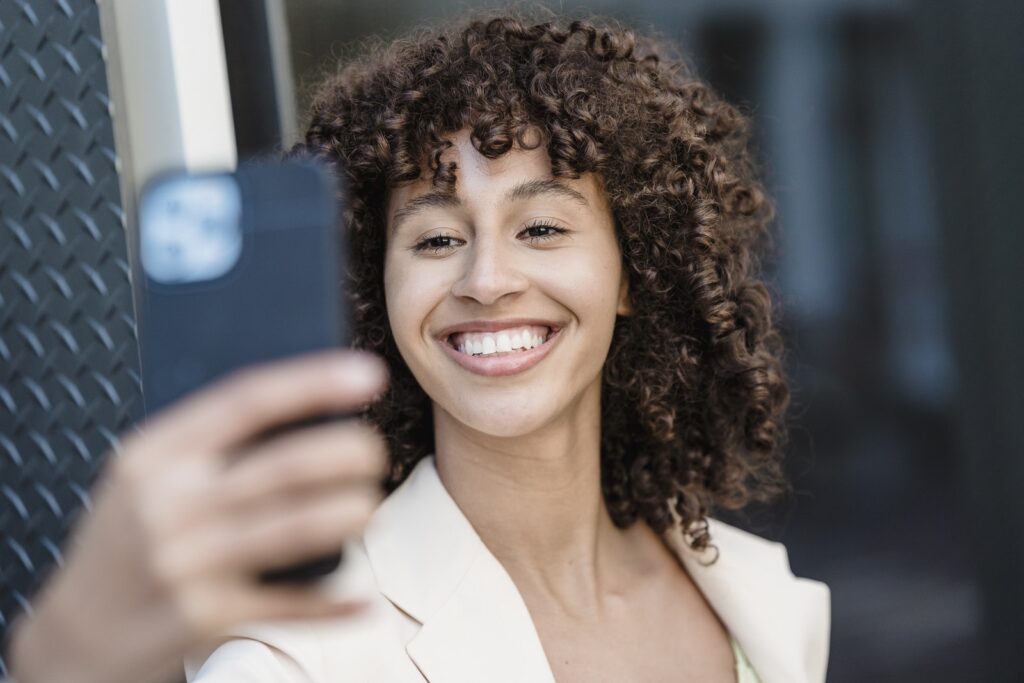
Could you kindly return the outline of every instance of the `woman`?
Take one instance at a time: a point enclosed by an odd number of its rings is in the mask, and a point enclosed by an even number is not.
[[[824,677],[828,597],[822,585],[794,581],[779,548],[706,518],[713,504],[734,508],[777,490],[781,417],[787,398],[766,291],[754,272],[754,246],[766,229],[771,209],[752,173],[743,119],[677,63],[662,61],[628,31],[580,22],[529,24],[501,17],[400,40],[350,65],[319,88],[304,147],[340,165],[351,193],[348,227],[356,259],[353,276],[360,347],[381,353],[392,371],[392,388],[372,414],[391,445],[390,494],[349,556],[364,561],[374,607],[334,632],[269,631],[212,657],[193,681],[229,681],[236,660],[277,659],[318,680],[345,670],[356,680],[732,680],[746,653],[763,680],[810,680]]]
[[[318,622],[256,620],[225,630],[225,640],[193,652],[185,667],[192,682],[344,680],[433,681],[821,681],[827,661],[829,598],[825,585],[792,576],[783,548],[708,517],[715,507],[734,509],[782,490],[779,456],[787,394],[767,291],[756,275],[756,249],[771,219],[771,207],[753,173],[744,119],[656,44],[621,28],[553,21],[532,25],[502,16],[417,35],[374,50],[321,85],[304,148],[337,164],[349,187],[347,227],[354,256],[352,274],[358,346],[385,358],[392,384],[369,414],[390,445],[389,494],[358,537],[354,522],[335,533],[348,539],[344,568],[320,588],[326,605],[349,613]]]

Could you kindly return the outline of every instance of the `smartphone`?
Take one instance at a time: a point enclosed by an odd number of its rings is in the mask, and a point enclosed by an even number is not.
[[[337,234],[339,180],[309,158],[247,164],[230,173],[167,173],[147,184],[140,197],[138,212],[140,265],[143,277],[140,335],[143,401],[148,416],[205,384],[240,367],[312,351],[350,345],[350,322],[341,276],[345,266],[343,245]],[[291,567],[267,569],[258,578],[267,583],[311,581],[334,571],[342,561],[340,552]],[[347,417],[334,413],[274,427],[253,440],[258,441],[287,430]]]

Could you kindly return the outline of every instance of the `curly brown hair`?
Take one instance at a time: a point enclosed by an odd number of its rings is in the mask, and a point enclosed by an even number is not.
[[[487,158],[497,158],[517,145],[528,149],[528,131],[539,131],[555,176],[576,178],[587,171],[599,174],[611,205],[634,314],[618,317],[602,380],[601,472],[604,497],[614,523],[625,528],[641,517],[656,531],[663,532],[679,517],[695,550],[708,546],[707,516],[715,506],[735,510],[754,500],[767,501],[786,489],[779,462],[789,391],[781,370],[782,344],[773,320],[769,292],[756,273],[774,211],[754,171],[746,116],[718,97],[682,58],[667,58],[672,44],[637,34],[617,22],[552,18],[537,22],[505,14],[479,16],[370,47],[320,83],[314,96],[303,149],[336,165],[348,188],[344,221],[350,247],[349,275],[354,317],[354,346],[380,353],[390,365],[393,381],[386,396],[368,412],[389,440],[393,461],[387,487],[394,489],[434,446],[431,405],[398,352],[387,321],[383,279],[388,188],[431,172],[433,183],[454,192],[456,164],[440,161],[451,133],[469,128],[474,146]]]

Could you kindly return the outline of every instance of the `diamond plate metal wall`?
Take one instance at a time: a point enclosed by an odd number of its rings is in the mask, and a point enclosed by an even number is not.
[[[0,0],[0,534],[0,637],[20,610],[31,609],[30,599],[49,569],[61,562],[61,545],[78,512],[89,504],[88,490],[118,435],[142,418],[141,386],[130,271],[99,14],[94,0]]]

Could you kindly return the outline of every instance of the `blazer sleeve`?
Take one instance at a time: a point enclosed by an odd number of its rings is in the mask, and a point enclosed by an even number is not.
[[[345,561],[339,571],[317,586],[327,598],[334,599],[345,597],[357,600],[377,599],[377,607],[356,615],[348,615],[336,618],[263,621],[240,624],[224,633],[209,646],[188,654],[183,661],[187,683],[309,683],[337,679],[339,661],[350,662],[357,673],[359,663],[382,646],[397,642],[392,634],[394,627],[390,619],[391,607],[379,594],[361,542],[345,545]],[[329,665],[327,659],[328,649],[332,658]],[[374,680],[370,677],[358,680]]]
[[[236,638],[221,645],[208,656],[192,655],[185,657],[185,682],[190,683],[308,683],[309,679],[295,659],[279,649],[250,638]]]
[[[218,644],[200,651],[192,652],[184,658],[184,665],[187,683],[310,683],[320,678],[315,670],[322,657],[317,640],[311,633],[307,624],[299,622],[273,624],[269,623],[250,624],[240,628]]]
[[[185,658],[186,683],[309,683],[310,678],[297,661],[282,651],[263,642],[246,638],[228,640],[218,647],[207,657],[193,655]]]

